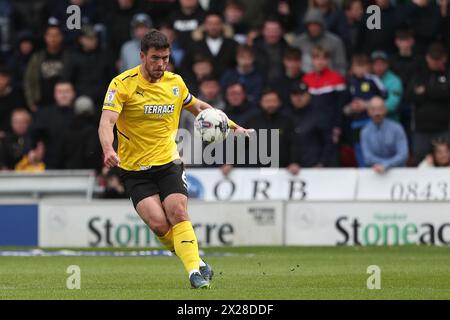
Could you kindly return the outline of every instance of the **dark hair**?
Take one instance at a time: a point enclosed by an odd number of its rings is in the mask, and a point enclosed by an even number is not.
[[[141,51],[145,53],[147,53],[150,48],[153,48],[157,50],[166,49],[170,48],[170,44],[166,36],[161,32],[155,29],[152,29],[146,34],[145,35],[141,41]]]
[[[243,11],[245,11],[245,6],[241,1],[237,0],[227,0],[225,5],[225,9],[227,7],[233,7],[238,8]]]
[[[412,29],[406,26],[402,27],[401,27],[396,30],[395,35],[396,38],[412,38],[414,37],[414,33]]]
[[[219,81],[216,76],[210,75],[208,75],[204,77],[199,81],[199,86],[206,82],[216,82],[220,85]]]
[[[251,54],[249,55],[255,56],[254,50],[251,46],[244,44],[237,46],[236,56],[240,55],[244,53]]]
[[[300,49],[292,47],[290,47],[290,46],[286,48],[283,55],[283,58],[291,60],[301,60],[302,58],[302,52]]]
[[[233,81],[228,84],[227,84],[225,88],[225,92],[231,87],[236,86],[240,86],[246,94],[247,91],[246,88],[244,84],[238,81]]]
[[[216,16],[220,18],[222,22],[224,21],[224,17],[223,17],[222,13],[219,12],[215,10],[211,10],[207,12],[206,13],[204,20],[205,20],[209,17],[212,16]]]
[[[428,55],[434,60],[438,60],[447,57],[447,52],[445,48],[441,43],[437,42],[435,42],[430,45],[427,51],[427,55]]]
[[[269,87],[268,87],[264,89],[263,90],[261,94],[261,98],[262,100],[263,96],[270,94],[274,94],[277,95],[278,99],[281,100],[281,97],[278,91],[273,88]]]
[[[370,60],[368,56],[366,54],[362,53],[355,53],[352,57],[352,61],[351,59],[352,64],[360,66],[363,65],[368,65],[370,64]]]
[[[75,88],[74,84],[70,81],[66,79],[58,79],[55,83],[54,87],[55,89],[57,85],[66,84],[68,84],[72,86],[73,90],[75,90]]]
[[[195,54],[193,60],[193,64],[204,62],[210,63],[212,66],[213,62],[210,58],[205,55],[201,54]]]
[[[9,68],[2,66],[0,66],[0,75],[6,76],[7,77],[11,77],[12,75],[12,74]]]
[[[363,1],[361,0],[344,0],[342,4],[342,7],[344,11],[349,10],[353,4],[354,3],[359,2],[364,7]]]

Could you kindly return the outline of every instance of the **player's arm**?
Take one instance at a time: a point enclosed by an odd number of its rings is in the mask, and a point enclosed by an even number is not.
[[[201,111],[209,108],[213,108],[211,105],[197,98],[196,97],[196,101],[191,106],[184,108],[190,112],[195,116],[197,116]],[[247,135],[248,137],[249,133],[253,131],[253,129],[246,129],[241,127],[230,119],[228,119],[228,124],[230,128],[235,130],[235,132],[239,133],[243,133]]]
[[[103,110],[102,113],[98,130],[100,142],[103,150],[104,156],[104,163],[108,168],[116,166],[119,164],[119,160],[118,156],[113,147],[114,135],[113,130],[119,116],[119,113],[109,110]]]

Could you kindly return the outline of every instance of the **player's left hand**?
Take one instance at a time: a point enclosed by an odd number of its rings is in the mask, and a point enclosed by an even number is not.
[[[245,135],[250,138],[250,133],[252,133],[256,131],[253,129],[246,129],[240,126],[235,129],[234,128],[234,133],[237,135]]]

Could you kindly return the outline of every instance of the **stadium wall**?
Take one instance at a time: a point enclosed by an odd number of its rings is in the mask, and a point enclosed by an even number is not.
[[[198,170],[190,169],[188,173],[190,200],[188,209],[202,246],[276,245],[405,245],[409,244],[450,245],[450,169],[395,169],[384,175],[378,175],[369,170],[304,169],[298,176],[289,175],[285,170],[235,169],[228,177],[224,177],[219,170]],[[43,200],[32,203],[0,202],[0,245],[19,245],[50,247],[140,247],[159,246],[157,239],[141,221],[128,200],[98,200],[90,201],[69,199]]]

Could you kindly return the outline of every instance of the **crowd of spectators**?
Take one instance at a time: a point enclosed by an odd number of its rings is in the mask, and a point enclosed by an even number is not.
[[[182,75],[192,93],[225,112],[240,125],[257,129],[281,129],[280,164],[295,174],[302,167],[371,167],[378,172],[400,166],[449,166],[450,126],[448,40],[450,6],[446,0],[178,0],[0,0],[0,170],[37,171],[48,169],[94,169],[102,173],[102,154],[97,135],[97,125],[108,82],[116,75],[139,64],[140,38],[153,27],[165,33],[172,45],[170,70]],[[68,17],[66,7],[77,4],[81,9],[81,30],[68,30],[66,23]],[[380,6],[381,29],[369,29],[366,23],[370,16],[365,9],[372,4]],[[184,112],[179,126],[192,130],[193,115]],[[112,176],[105,173],[113,189],[116,184]]]

